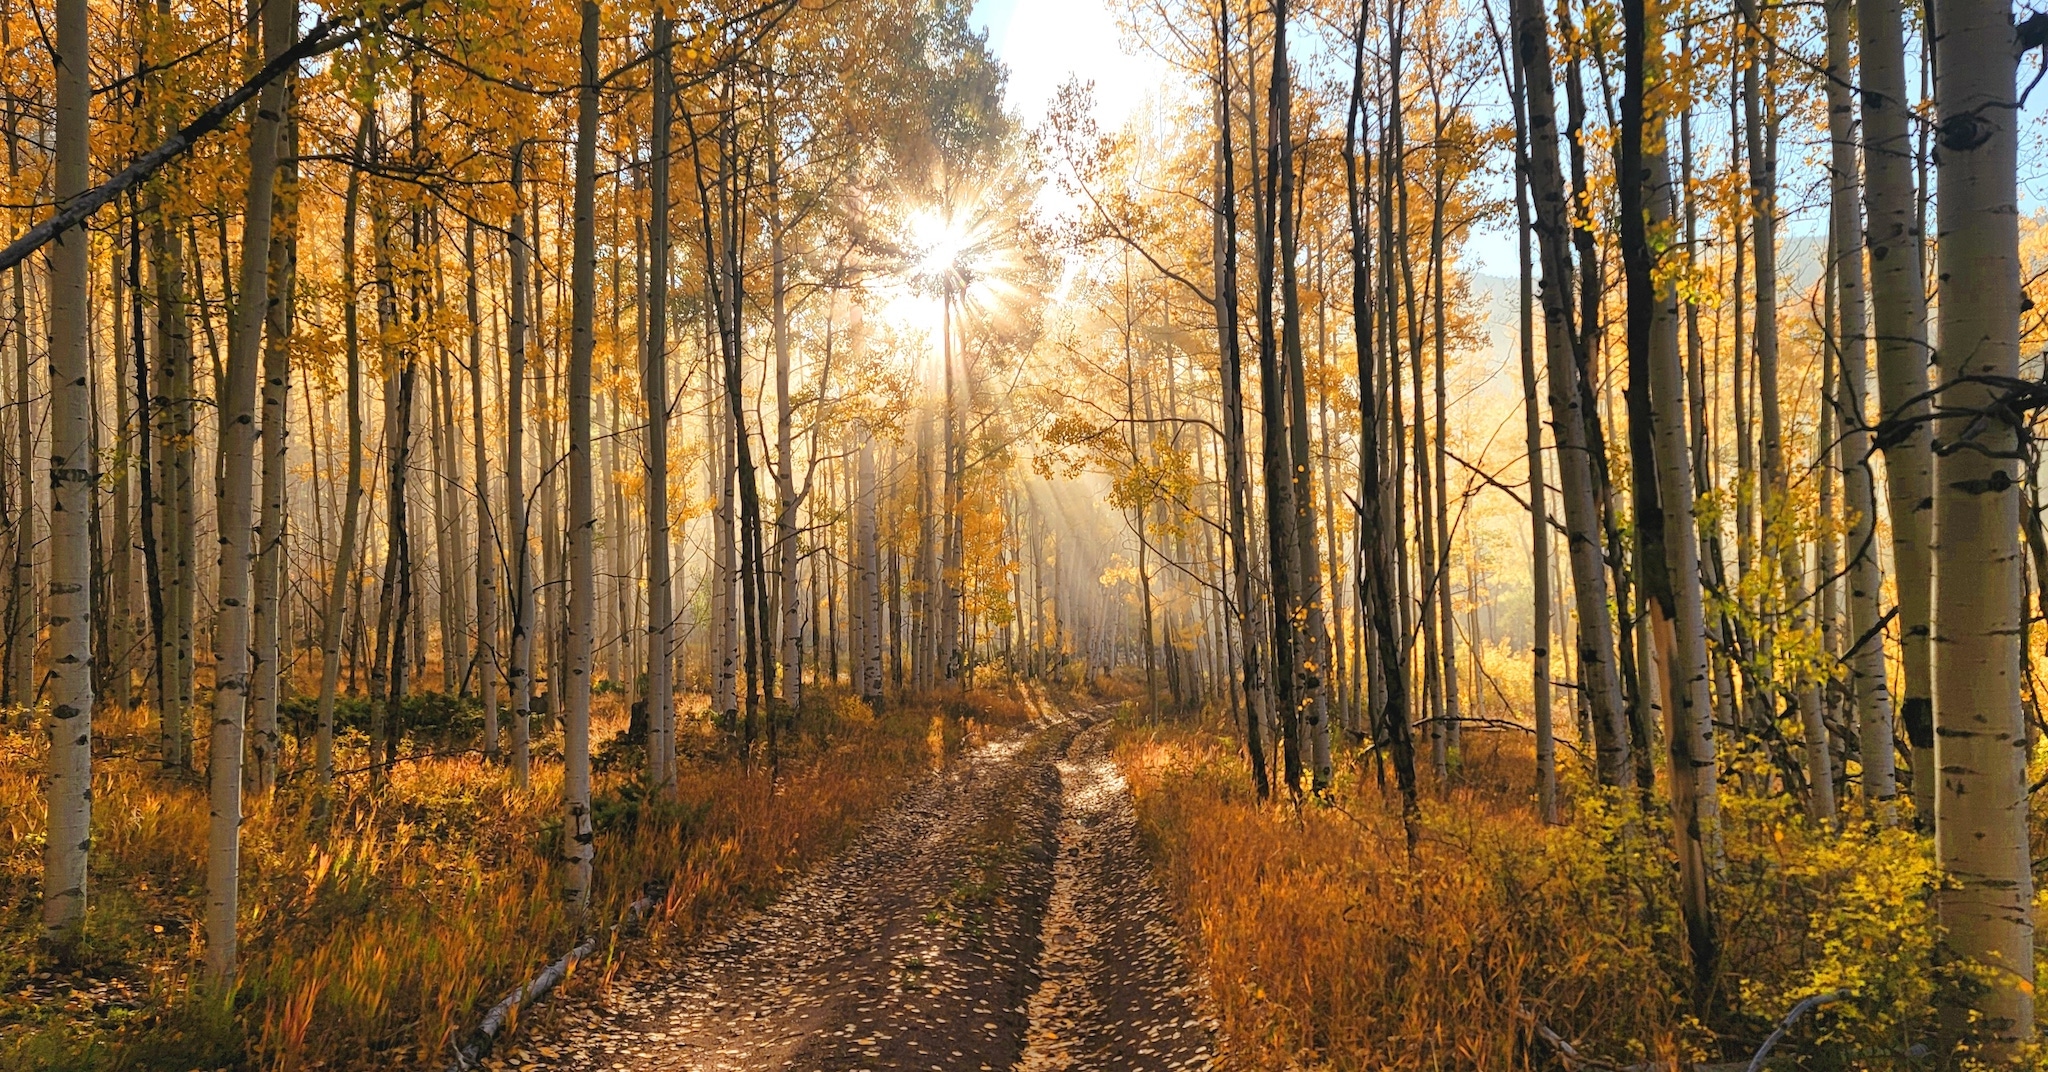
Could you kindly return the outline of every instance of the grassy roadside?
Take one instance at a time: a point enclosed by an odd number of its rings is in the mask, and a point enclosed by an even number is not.
[[[1930,1036],[1933,868],[1925,838],[1854,819],[1839,834],[1816,831],[1786,802],[1724,792],[1728,863],[1719,894],[1724,954],[1717,1010],[1706,1024],[1692,1015],[1664,818],[1571,779],[1568,823],[1546,828],[1533,817],[1530,754],[1524,738],[1468,733],[1464,767],[1453,785],[1425,789],[1417,854],[1408,858],[1399,816],[1377,785],[1369,759],[1342,770],[1329,803],[1259,805],[1233,739],[1222,726],[1124,727],[1116,741],[1116,756],[1133,787],[1144,839],[1194,954],[1207,973],[1228,1067],[1247,1069],[1526,1069],[1558,1067],[1556,1055],[1532,1030],[1539,1021],[1591,1057],[1618,1065],[1746,1057],[1780,1014],[1800,997],[1838,988],[1855,994],[1796,1030],[1781,1054],[1809,1068],[1923,1067],[1903,1056]]]
[[[0,849],[0,1067],[63,1069],[438,1068],[484,1009],[591,928],[610,924],[645,891],[657,906],[640,939],[584,965],[570,986],[601,984],[622,957],[689,941],[734,913],[761,904],[895,798],[915,778],[963,748],[1030,717],[1032,700],[1021,688],[986,687],[971,695],[892,705],[878,718],[846,695],[823,689],[786,745],[778,776],[739,762],[701,719],[693,721],[673,798],[648,797],[636,750],[601,746],[596,764],[597,876],[592,917],[578,921],[557,898],[555,862],[560,829],[558,737],[539,737],[532,787],[516,791],[506,771],[472,754],[440,754],[401,763],[380,790],[355,774],[324,795],[301,778],[248,809],[243,846],[243,978],[229,1001],[194,991],[204,894],[205,788],[196,777],[165,773],[150,759],[144,718],[103,718],[96,757],[92,913],[78,963],[53,965],[38,947],[42,736],[15,723],[0,733],[0,819],[11,835]],[[625,729],[625,711],[616,697],[599,697],[592,735],[601,742]],[[401,754],[451,751],[425,735],[410,741]],[[349,741],[337,767],[361,766],[361,741]]]

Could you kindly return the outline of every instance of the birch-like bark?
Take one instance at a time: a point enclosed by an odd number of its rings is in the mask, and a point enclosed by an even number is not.
[[[235,309],[236,325],[221,393],[220,449],[223,475],[217,518],[221,547],[218,578],[219,610],[215,625],[215,697],[209,746],[210,822],[207,877],[206,968],[211,983],[224,988],[232,981],[236,960],[244,718],[248,695],[251,630],[251,584],[255,553],[251,517],[256,439],[256,394],[268,294],[268,273],[280,121],[285,101],[281,80],[263,89],[250,125],[250,165],[240,257],[241,280]],[[268,59],[284,52],[295,29],[289,0],[264,0],[262,7],[262,51]]]
[[[581,78],[578,99],[571,274],[571,351],[567,370],[569,502],[568,550],[570,581],[566,644],[567,680],[564,729],[564,824],[565,901],[580,912],[589,906],[594,843],[591,818],[590,717],[592,646],[595,631],[594,504],[591,444],[592,375],[594,354],[595,258],[595,182],[599,95],[598,51],[599,9],[595,0],[583,0],[581,7]]]
[[[1681,906],[1691,955],[1695,1005],[1704,1009],[1714,985],[1719,954],[1711,887],[1721,859],[1716,759],[1697,532],[1692,499],[1694,488],[1680,333],[1678,279],[1652,237],[1672,233],[1675,219],[1671,171],[1666,153],[1664,23],[1658,0],[1633,0],[1623,6],[1625,83],[1619,165],[1622,250],[1627,283],[1630,437],[1636,456],[1653,462],[1636,470],[1637,569],[1657,658],[1654,672],[1664,714]]]
[[[1302,685],[1303,640],[1298,635],[1297,612],[1301,610],[1298,545],[1290,442],[1287,435],[1286,356],[1274,305],[1281,218],[1290,214],[1291,198],[1274,192],[1283,182],[1291,192],[1288,124],[1291,114],[1291,79],[1284,46],[1288,17],[1286,0],[1274,0],[1275,29],[1267,101],[1271,136],[1266,143],[1266,196],[1258,199],[1258,331],[1264,454],[1263,465],[1274,648],[1275,696],[1281,727],[1285,781],[1290,793],[1301,793],[1301,720],[1305,695]]]
[[[1904,690],[1899,710],[1909,744],[1916,825],[1931,830],[1936,809],[1930,615],[1932,564],[1933,470],[1927,400],[1929,354],[1921,224],[1915,194],[1914,147],[1909,137],[1901,6],[1898,0],[1857,0],[1857,26],[1866,226],[1880,415],[1874,439],[1884,453]]]
[[[1614,627],[1610,613],[1595,476],[1589,450],[1583,392],[1573,349],[1581,343],[1573,322],[1569,208],[1557,146],[1556,106],[1547,20],[1538,0],[1517,0],[1514,37],[1515,60],[1522,69],[1530,138],[1530,188],[1541,267],[1539,292],[1544,316],[1548,398],[1556,447],[1577,624],[1577,680],[1594,730],[1597,775],[1604,785],[1634,785],[1626,716],[1616,664]]]
[[[507,673],[513,781],[516,787],[526,789],[530,780],[529,722],[532,694],[531,667],[535,608],[524,458],[524,392],[529,331],[526,282],[530,261],[522,194],[525,142],[513,147],[509,179],[512,201],[509,230],[509,275],[507,287],[509,305],[505,485],[512,612]]]
[[[248,715],[251,770],[247,781],[254,792],[267,796],[276,785],[279,747],[278,710],[281,688],[280,633],[281,595],[285,582],[285,532],[287,517],[287,468],[290,349],[296,284],[297,170],[295,148],[290,163],[280,165],[273,206],[273,231],[268,256],[262,366],[261,499],[254,580],[253,643]],[[294,83],[283,83],[279,138],[288,146],[296,145],[296,125],[289,112],[293,102]],[[286,14],[296,22],[295,9]]]
[[[668,434],[670,397],[667,379],[668,282],[670,265],[669,224],[672,63],[670,52],[671,25],[665,15],[656,15],[653,30],[654,54],[651,165],[651,216],[649,228],[649,270],[644,318],[643,393],[647,404],[645,506],[648,530],[647,717],[650,733],[650,774],[656,787],[668,786],[674,775],[674,618],[671,595]]]
[[[2034,935],[2024,719],[2019,675],[2025,626],[2019,521],[2024,483],[2017,474],[2023,435],[2008,407],[2006,385],[2020,375],[2021,262],[2018,254],[2016,48],[2011,6],[2001,0],[1953,0],[1940,6],[1936,36],[1939,272],[1935,502],[1934,667],[1935,767],[1941,773],[1936,801],[1936,857],[1944,880],[1934,896],[1944,939],[1939,956],[1957,972],[1938,995],[1945,1033],[1977,1044],[1972,1056],[1993,1064],[2011,1060],[2033,1036]]]
[[[1855,239],[1862,231],[1850,44],[1854,0],[1829,0],[1826,10],[1828,120],[1831,144],[1831,210],[1838,324],[1835,334],[1840,373],[1839,414],[1843,493],[1849,516],[1847,531],[1847,661],[1853,682],[1864,797],[1882,806],[1896,796],[1893,710],[1886,678],[1881,625],[1874,475],[1869,463],[1874,450],[1865,400],[1869,358],[1862,244]]]
[[[466,270],[465,301],[469,332],[469,371],[473,435],[473,475],[478,523],[475,557],[476,639],[478,659],[478,680],[484,723],[484,749],[486,761],[495,763],[501,756],[499,698],[500,669],[498,556],[502,549],[495,522],[490,491],[490,470],[487,463],[479,268],[476,249],[476,223],[473,218],[466,224],[464,249]]]
[[[1271,784],[1263,736],[1270,718],[1258,626],[1252,603],[1254,563],[1248,537],[1249,467],[1246,448],[1238,284],[1239,265],[1236,150],[1233,143],[1232,54],[1228,4],[1218,8],[1218,143],[1216,150],[1219,201],[1212,228],[1216,281],[1214,293],[1217,320],[1232,581],[1234,623],[1239,641],[1239,670],[1245,701],[1245,739],[1255,790],[1261,800],[1269,796]],[[1060,643],[1056,629],[1052,641]]]
[[[86,916],[91,818],[91,742],[93,705],[89,518],[93,489],[90,474],[89,233],[81,227],[59,237],[51,249],[47,296],[51,431],[50,457],[52,553],[47,607],[51,629],[49,677],[44,694],[49,698],[48,821],[42,873],[42,920],[45,940],[67,948],[79,938]],[[88,3],[84,0],[62,0],[55,6],[55,196],[60,203],[84,193],[89,183],[90,99]],[[28,469],[31,457],[23,454],[17,462]]]
[[[1529,127],[1523,65],[1511,62],[1509,72],[1517,138],[1516,191],[1519,278],[1518,283],[1519,350],[1523,388],[1531,534],[1531,632],[1532,700],[1539,813],[1544,823],[1554,825],[1561,821],[1558,802],[1549,642],[1552,636],[1550,571],[1551,551],[1538,373],[1535,357],[1534,318],[1534,283],[1529,188]]]
[[[344,624],[347,619],[363,494],[363,436],[358,285],[355,268],[361,182],[361,170],[351,167],[344,201],[341,261],[341,298],[344,332],[347,441],[346,486],[338,546],[326,596],[322,627],[322,673],[317,704],[316,752],[315,761],[317,776],[323,786],[331,781],[333,770],[334,716],[339,679]],[[366,109],[358,114],[358,130],[353,156],[360,160],[368,142],[372,114]]]

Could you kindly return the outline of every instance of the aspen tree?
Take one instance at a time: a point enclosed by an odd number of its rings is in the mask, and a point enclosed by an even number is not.
[[[530,779],[529,720],[532,695],[531,668],[535,620],[530,529],[524,451],[526,356],[530,330],[527,312],[528,241],[522,183],[526,144],[522,139],[512,147],[509,175],[511,198],[508,245],[509,252],[508,305],[505,491],[507,502],[507,537],[510,555],[508,571],[512,586],[509,654],[506,675],[509,698],[513,781],[516,787],[526,789]]]
[[[581,78],[578,97],[571,273],[571,350],[567,373],[569,458],[569,555],[570,585],[566,640],[568,677],[564,709],[565,819],[562,854],[567,866],[563,898],[579,912],[589,906],[594,844],[591,816],[590,721],[592,646],[595,628],[594,507],[591,448],[592,367],[594,351],[595,230],[594,209],[599,96],[598,68],[599,10],[595,0],[583,0],[581,7]]]
[[[1525,438],[1528,465],[1531,560],[1536,564],[1531,573],[1531,673],[1538,809],[1543,823],[1555,825],[1560,821],[1558,799],[1549,644],[1551,639],[1550,534],[1543,453],[1543,441],[1533,317],[1535,299],[1531,244],[1533,231],[1529,205],[1530,134],[1523,66],[1503,59],[1507,65],[1516,127],[1515,191],[1518,246],[1518,342],[1524,398]]]
[[[490,491],[490,473],[487,456],[483,382],[483,353],[480,320],[480,273],[476,245],[476,222],[474,217],[466,222],[464,249],[466,274],[465,301],[469,332],[469,374],[473,429],[473,475],[478,523],[478,537],[474,567],[476,584],[478,677],[484,724],[484,749],[486,760],[494,763],[502,756],[498,689],[500,676],[498,555],[502,553],[502,542],[496,528]]]
[[[9,269],[11,298],[15,401],[10,407],[14,418],[17,495],[13,519],[8,528],[10,578],[5,635],[5,668],[0,674],[0,694],[9,703],[25,706],[34,703],[33,666],[40,620],[35,590],[35,549],[38,543],[36,517],[35,440],[28,290],[25,282],[26,266],[18,263]],[[10,104],[5,119],[9,180],[19,179],[21,164],[20,110]]]
[[[1607,573],[1602,557],[1596,477],[1591,459],[1576,350],[1585,344],[1572,319],[1573,267],[1567,240],[1571,232],[1566,190],[1558,154],[1555,97],[1547,19],[1541,5],[1533,0],[1517,0],[1513,49],[1522,70],[1530,151],[1530,189],[1541,268],[1539,292],[1543,310],[1548,392],[1559,471],[1577,623],[1577,677],[1597,742],[1597,772],[1604,785],[1632,786],[1635,772],[1629,761],[1626,718],[1616,666],[1614,628],[1608,609]]]
[[[363,435],[358,287],[356,275],[356,244],[362,173],[358,164],[367,149],[372,119],[368,108],[358,112],[358,127],[344,201],[341,247],[341,303],[344,335],[347,442],[346,485],[338,546],[329,580],[322,623],[322,672],[318,697],[315,765],[318,778],[324,785],[331,780],[333,771],[334,720],[341,661],[344,624],[347,619],[363,494]]]
[[[2016,474],[2023,435],[2004,386],[2019,377],[2019,326],[2022,298],[2016,183],[2019,118],[2013,109],[2018,55],[2010,5],[1992,0],[1956,0],[1941,6],[1935,45],[1938,79],[1938,407],[1934,431],[1935,563],[1933,620],[1937,862],[1945,879],[1935,896],[1944,941],[1939,953],[1951,975],[1939,996],[1945,1031],[1975,1045],[1975,1056],[1993,1062],[2009,1061],[2033,1035],[2034,929],[2024,721],[2018,675],[2024,626],[2019,525],[2023,483]]]
[[[667,377],[668,282],[670,265],[669,223],[672,75],[672,28],[665,13],[656,14],[653,29],[653,59],[651,167],[651,206],[643,368],[644,395],[647,406],[645,495],[648,583],[647,719],[650,731],[650,773],[655,786],[668,785],[674,775],[674,614],[671,601],[668,433],[670,398]]]
[[[48,281],[51,513],[52,548],[48,602],[51,636],[48,685],[48,823],[42,873],[44,939],[67,951],[79,939],[86,916],[91,825],[91,747],[93,704],[89,517],[92,489],[88,467],[90,408],[88,332],[89,232],[83,226],[59,235],[51,251]],[[56,5],[53,62],[56,90],[54,193],[60,204],[82,194],[89,185],[90,95],[88,3],[84,0],[62,0]],[[17,460],[26,469],[31,461],[26,453]]]
[[[1864,796],[1883,805],[1897,795],[1894,774],[1894,715],[1885,673],[1876,540],[1876,498],[1872,468],[1873,436],[1867,420],[1866,385],[1869,361],[1863,247],[1856,237],[1863,231],[1850,54],[1851,22],[1855,0],[1829,0],[1826,10],[1828,123],[1830,136],[1831,213],[1837,314],[1834,336],[1840,373],[1838,403],[1843,494],[1850,515],[1847,532],[1848,664],[1852,680]]]
[[[1679,332],[1678,283],[1661,244],[1674,230],[1674,199],[1664,120],[1672,93],[1664,50],[1665,22],[1660,0],[1631,0],[1623,6],[1625,83],[1619,163],[1622,250],[1627,281],[1630,437],[1636,455],[1653,463],[1636,469],[1637,567],[1657,659],[1653,674],[1662,695],[1682,910],[1690,949],[1695,1006],[1704,1011],[1715,980],[1720,949],[1711,891],[1721,860],[1716,756],[1697,534],[1692,498],[1694,487]]]
[[[274,194],[272,238],[269,242],[262,364],[261,496],[254,579],[253,642],[249,693],[250,757],[254,767],[246,781],[255,792],[267,795],[276,785],[279,746],[278,708],[282,684],[280,660],[280,615],[284,607],[282,591],[288,582],[285,559],[290,355],[297,252],[297,165],[295,161],[280,166]],[[291,119],[292,85],[283,84],[279,139],[295,145],[296,123]],[[295,23],[295,9],[286,13]]]
[[[1863,127],[1864,194],[1867,211],[1864,234],[1870,261],[1871,326],[1876,353],[1880,418],[1873,438],[1884,454],[1904,690],[1899,712],[1908,740],[1916,824],[1931,830],[1935,809],[1935,772],[1930,620],[1933,481],[1927,399],[1929,354],[1921,224],[1915,196],[1914,148],[1909,138],[1901,7],[1898,0],[1857,0],[1858,68],[1857,84]]]
[[[266,315],[273,200],[284,93],[283,81],[274,81],[263,89],[250,124],[250,170],[240,256],[241,277],[234,335],[221,394],[220,448],[223,474],[217,518],[221,548],[219,560],[219,614],[215,626],[215,698],[209,747],[210,821],[207,876],[206,973],[217,987],[231,984],[236,965],[244,717],[248,695],[251,630],[251,584],[255,553],[251,522],[258,371]],[[289,0],[263,0],[260,55],[271,59],[288,48],[295,28]]]

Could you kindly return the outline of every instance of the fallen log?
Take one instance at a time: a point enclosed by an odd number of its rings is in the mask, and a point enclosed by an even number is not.
[[[620,921],[601,934],[593,934],[546,967],[533,978],[515,988],[487,1012],[468,1042],[459,1046],[447,1072],[467,1072],[480,1067],[480,1062],[498,1036],[522,1009],[538,1001],[567,978],[579,962],[596,951],[600,938],[615,934],[623,927],[640,919],[652,905],[650,899],[643,897],[628,906]]]

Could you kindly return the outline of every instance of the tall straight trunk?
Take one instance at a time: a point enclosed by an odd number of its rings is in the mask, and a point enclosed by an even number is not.
[[[279,746],[278,709],[281,689],[280,630],[286,562],[285,547],[288,501],[287,468],[290,346],[295,311],[297,202],[296,124],[289,115],[295,86],[287,81],[282,95],[279,136],[290,149],[291,162],[282,165],[275,192],[273,233],[268,254],[263,349],[261,502],[254,581],[254,640],[249,691],[250,756],[254,768],[247,782],[256,793],[267,795],[276,785]],[[296,21],[295,9],[285,16]]]
[[[1982,0],[1956,0],[1941,7],[1935,40],[1938,126],[1938,404],[1934,531],[1939,534],[1934,583],[1934,633],[1942,647],[1934,668],[1935,760],[1941,774],[1936,802],[1936,855],[1944,880],[1935,897],[1945,939],[1939,955],[1956,973],[1938,995],[1945,1033],[1975,1042],[1980,1060],[2006,1062],[2033,1036],[2033,880],[2029,848],[2027,753],[2019,674],[2025,633],[2019,524],[2024,483],[2015,471],[2024,445],[2004,387],[2020,375],[2021,262],[2018,254],[2016,64],[2018,54],[2010,5]]]
[[[1249,471],[1245,431],[1238,284],[1238,222],[1235,149],[1232,134],[1233,101],[1230,77],[1233,66],[1228,4],[1220,6],[1218,16],[1218,143],[1216,153],[1218,196],[1212,231],[1216,279],[1214,299],[1217,321],[1232,580],[1234,622],[1239,642],[1241,684],[1245,698],[1246,742],[1255,790],[1261,800],[1269,796],[1271,783],[1262,734],[1269,717],[1258,631],[1253,610],[1253,567],[1247,532]]]
[[[647,678],[647,718],[650,731],[650,774],[656,787],[665,786],[674,778],[674,615],[671,598],[668,432],[670,398],[667,380],[668,348],[667,344],[669,251],[670,141],[672,84],[671,25],[665,15],[656,15],[653,30],[654,63],[651,195],[642,390],[647,404],[645,508],[648,531],[647,554],[648,625]]]
[[[567,867],[563,899],[579,911],[588,908],[594,848],[591,817],[590,718],[592,647],[595,632],[594,505],[591,447],[591,424],[595,289],[595,183],[599,96],[598,51],[599,9],[595,0],[584,0],[581,6],[581,62],[575,155],[571,303],[571,352],[567,370],[569,502],[568,550],[570,582],[566,645],[568,677],[565,708],[564,781],[565,815],[563,854]]]
[[[156,409],[159,415],[159,448],[165,480],[160,543],[165,558],[167,627],[160,631],[160,750],[165,764],[189,770],[193,762],[192,723],[195,609],[197,601],[196,503],[197,467],[194,361],[185,285],[184,252],[175,219],[166,219],[160,210],[151,238],[156,250],[156,286],[158,297]]]
[[[734,534],[731,443],[724,429],[721,367],[715,366],[706,371],[706,435],[710,448],[705,455],[712,485],[710,518],[714,529],[710,574],[714,582],[708,606],[712,617],[711,644],[712,711],[722,727],[732,731],[738,724],[738,609],[735,598],[738,570]]]
[[[792,436],[794,403],[791,393],[791,330],[787,299],[787,264],[780,196],[780,149],[773,140],[778,134],[771,119],[766,163],[770,273],[770,321],[777,409],[774,480],[778,504],[775,520],[775,544],[780,592],[780,671],[782,679],[782,701],[792,717],[800,702],[804,621],[798,581],[798,510],[800,505],[796,490]]]
[[[1275,189],[1284,182],[1291,191],[1291,159],[1287,150],[1290,137],[1291,81],[1286,52],[1287,0],[1275,0],[1273,8],[1275,26],[1267,102],[1269,133],[1266,146],[1264,197],[1258,198],[1257,299],[1267,533],[1274,646],[1275,696],[1281,727],[1285,781],[1291,794],[1301,793],[1301,722],[1306,692],[1302,685],[1305,639],[1297,636],[1297,612],[1301,609],[1296,505],[1288,429],[1286,356],[1274,305],[1280,222],[1290,212],[1291,198]]]
[[[333,767],[334,715],[339,678],[344,625],[348,613],[363,494],[363,435],[358,284],[355,271],[357,227],[361,187],[361,170],[351,166],[344,202],[341,260],[341,297],[344,333],[347,437],[346,486],[338,545],[326,595],[322,627],[322,673],[317,704],[316,773],[323,786],[332,779]],[[352,158],[362,159],[373,120],[370,109],[358,113],[358,132]]]
[[[1332,661],[1332,646],[1323,606],[1314,493],[1311,483],[1311,459],[1301,323],[1302,315],[1297,274],[1298,216],[1295,210],[1292,142],[1278,142],[1283,161],[1276,203],[1279,225],[1283,326],[1282,338],[1287,378],[1289,463],[1295,519],[1294,532],[1298,564],[1296,598],[1301,609],[1302,645],[1298,650],[1306,753],[1314,792],[1327,791],[1333,774],[1329,736],[1329,683]],[[1281,122],[1274,127],[1275,138],[1291,138],[1291,101],[1284,101]]]
[[[1556,446],[1577,621],[1577,676],[1581,697],[1593,725],[1598,779],[1605,785],[1634,785],[1626,717],[1616,665],[1615,633],[1609,611],[1606,566],[1601,551],[1601,526],[1596,483],[1575,349],[1584,345],[1584,335],[1576,329],[1570,298],[1573,292],[1570,213],[1557,147],[1556,109],[1547,20],[1538,0],[1517,0],[1514,35],[1516,60],[1522,70],[1530,146],[1530,187],[1541,266],[1540,293],[1544,315],[1548,397]]]
[[[280,79],[262,89],[250,127],[250,170],[240,254],[241,280],[235,310],[235,333],[220,394],[221,416],[219,445],[223,476],[217,519],[221,546],[218,585],[220,606],[215,625],[215,694],[210,749],[210,826],[207,877],[207,975],[215,985],[225,987],[233,978],[236,959],[244,717],[248,695],[251,630],[251,584],[255,553],[251,517],[256,437],[256,391],[268,295],[268,272],[280,121],[284,105],[284,84]],[[261,54],[270,59],[285,51],[296,26],[288,0],[263,0]]]
[[[1926,298],[1922,268],[1923,235],[1915,197],[1914,148],[1909,138],[1901,5],[1898,0],[1857,0],[1857,19],[1866,225],[1880,412],[1874,439],[1884,452],[1904,687],[1899,709],[1908,739],[1916,825],[1931,830],[1935,811],[1935,778],[1930,615],[1933,465],[1927,421],[1928,349]]]
[[[1385,745],[1393,758],[1412,852],[1414,845],[1417,799],[1406,674],[1401,670],[1397,599],[1391,579],[1397,569],[1384,513],[1386,484],[1381,471],[1380,377],[1374,376],[1374,317],[1370,247],[1365,209],[1370,192],[1361,175],[1370,173],[1370,160],[1360,161],[1365,135],[1364,47],[1368,29],[1367,4],[1361,3],[1353,40],[1353,79],[1343,146],[1351,264],[1351,297],[1360,409],[1359,479],[1360,491],[1357,508],[1358,603],[1373,633],[1372,649],[1378,653],[1373,692],[1382,701],[1370,715],[1373,742]]]
[[[447,367],[446,341],[435,340],[433,360],[428,369],[429,446],[433,460],[431,468],[424,476],[431,487],[436,559],[436,625],[441,648],[441,692],[452,696],[467,678],[462,665],[467,661],[462,609],[459,604],[460,586],[454,582],[458,574],[456,548],[460,537],[461,517],[450,491],[459,486],[460,474],[455,462],[453,423],[449,418],[451,383]],[[433,255],[435,280],[432,292],[433,320],[438,321],[442,292],[438,254]]]
[[[1440,152],[1432,154],[1435,188],[1431,210],[1432,339],[1434,372],[1434,491],[1436,555],[1435,588],[1443,697],[1443,737],[1454,764],[1460,752],[1462,711],[1457,656],[1457,641],[1450,578],[1453,539],[1448,482],[1448,395],[1447,386],[1448,286],[1446,256],[1446,164]],[[1441,146],[1445,138],[1442,121],[1437,122],[1433,143]]]
[[[1523,66],[1518,63],[1510,65],[1511,98],[1516,124],[1516,206],[1518,246],[1518,330],[1525,423],[1531,534],[1531,662],[1537,793],[1540,817],[1546,825],[1560,822],[1549,643],[1552,635],[1551,550],[1538,375],[1535,357],[1534,318],[1534,284],[1530,206],[1530,133]]]
[[[1831,213],[1838,324],[1835,334],[1840,371],[1839,418],[1843,493],[1849,517],[1846,572],[1849,647],[1846,658],[1852,678],[1864,794],[1870,801],[1887,802],[1895,797],[1893,708],[1887,686],[1881,630],[1879,565],[1876,544],[1876,500],[1872,468],[1873,436],[1867,420],[1866,385],[1869,361],[1862,244],[1857,240],[1862,224],[1850,51],[1854,0],[1829,0],[1826,11],[1828,120],[1831,140]]]
[[[854,521],[856,534],[858,588],[853,602],[861,624],[858,643],[859,693],[872,709],[879,710],[884,702],[884,664],[882,581],[879,543],[876,462],[872,436],[863,434],[858,453],[857,498]]]
[[[477,546],[475,554],[476,644],[478,659],[478,680],[484,723],[484,751],[487,761],[496,762],[501,754],[498,687],[500,674],[498,564],[501,545],[493,514],[486,443],[479,267],[476,249],[476,220],[470,219],[465,226],[465,302],[469,333],[469,380],[472,424],[474,430],[472,463],[477,519]]]
[[[1655,677],[1661,689],[1682,911],[1692,961],[1694,1005],[1704,1015],[1717,975],[1718,939],[1711,885],[1721,857],[1716,761],[1690,446],[1676,279],[1651,239],[1674,230],[1674,199],[1660,92],[1665,88],[1664,21],[1653,0],[1633,0],[1623,5],[1625,66],[1619,170],[1620,230],[1628,299],[1629,406],[1631,447],[1635,457],[1654,461],[1636,469],[1637,568],[1657,657]]]
[[[530,253],[521,193],[526,143],[520,142],[513,147],[509,176],[512,200],[509,231],[507,370],[505,492],[507,503],[508,572],[512,583],[509,655],[506,674],[509,706],[513,780],[516,787],[526,789],[530,779],[529,721],[532,695],[531,669],[535,607],[524,454],[524,393],[529,332],[526,283]]]
[[[114,255],[109,266],[113,315],[113,391],[118,435],[114,454],[115,474],[110,597],[105,604],[113,616],[109,664],[113,701],[123,711],[132,710],[136,703],[132,673],[138,618],[134,603],[136,592],[133,571],[136,536],[133,524],[135,501],[131,472],[144,449],[146,416],[139,408],[131,410],[132,397],[125,381],[132,360],[141,360],[139,294],[132,288],[130,274],[139,252],[139,235],[132,220],[129,227],[115,229]]]
[[[14,419],[17,498],[15,515],[9,533],[10,583],[4,644],[6,661],[0,694],[9,703],[25,706],[35,703],[34,658],[40,624],[35,587],[35,549],[38,543],[36,511],[35,449],[29,308],[24,265],[17,263],[10,270],[12,304],[15,401],[11,407]],[[19,177],[18,111],[9,108],[6,133],[10,180]]]
[[[50,450],[52,550],[48,604],[51,626],[47,781],[48,818],[42,875],[44,937],[53,944],[70,948],[81,935],[86,915],[91,813],[91,740],[93,707],[89,514],[93,490],[90,475],[89,231],[82,227],[60,237],[50,250],[47,303],[50,330],[51,446]],[[90,94],[88,5],[85,0],[64,0],[56,5],[55,66],[56,104],[54,193],[60,204],[82,194],[89,186]],[[31,456],[23,454],[17,463],[28,469]]]

